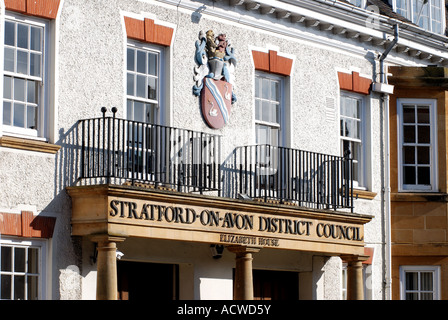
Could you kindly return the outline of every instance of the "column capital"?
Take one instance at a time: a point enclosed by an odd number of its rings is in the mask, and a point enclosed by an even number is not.
[[[239,253],[257,253],[259,252],[261,248],[257,247],[239,246],[228,246],[227,249],[231,252],[238,254]]]
[[[113,242],[117,243],[118,242],[122,242],[126,240],[126,237],[114,236],[113,236],[106,234],[98,234],[89,236],[89,237],[92,242],[100,243],[109,242]]]
[[[349,263],[363,262],[369,259],[370,257],[367,255],[340,255],[340,258],[345,261]]]

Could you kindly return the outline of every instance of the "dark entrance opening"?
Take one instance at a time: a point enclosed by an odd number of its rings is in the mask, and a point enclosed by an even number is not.
[[[299,289],[298,272],[262,270],[253,270],[254,298],[256,300],[298,300]]]
[[[178,298],[178,266],[173,264],[167,264],[149,263],[126,261],[117,261],[118,299],[121,300],[177,300]]]

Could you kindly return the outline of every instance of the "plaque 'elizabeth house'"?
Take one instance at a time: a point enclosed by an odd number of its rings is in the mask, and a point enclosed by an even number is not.
[[[396,1],[270,1],[234,0],[208,1],[134,0],[130,1],[2,0],[1,4],[3,78],[0,132],[0,189],[1,299],[390,299],[392,272],[389,172],[389,96],[394,90],[387,80],[389,65],[409,67],[435,65],[442,68],[448,56],[444,47],[445,7],[441,0],[400,2]],[[409,170],[429,166],[416,164]]]

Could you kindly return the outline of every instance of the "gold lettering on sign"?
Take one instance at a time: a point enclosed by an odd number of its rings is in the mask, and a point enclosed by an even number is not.
[[[119,219],[124,223],[131,223],[131,221],[142,221],[138,224],[154,227],[171,228],[183,225],[190,230],[200,230],[219,233],[220,243],[235,243],[245,245],[253,245],[271,247],[279,247],[281,239],[302,239],[306,238],[321,239],[327,241],[342,241],[356,242],[363,241],[363,231],[360,226],[340,223],[332,223],[324,220],[291,218],[280,216],[257,213],[251,214],[236,212],[219,211],[219,209],[194,207],[175,205],[164,205],[141,201],[136,202],[113,199],[109,204],[109,217]]]

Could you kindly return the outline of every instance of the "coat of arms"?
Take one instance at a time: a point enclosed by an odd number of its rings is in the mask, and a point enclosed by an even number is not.
[[[202,114],[207,124],[212,128],[219,129],[228,123],[231,110],[231,106],[236,100],[233,90],[234,88],[233,73],[236,62],[234,55],[234,50],[231,46],[225,34],[219,34],[216,38],[213,31],[209,30],[204,34],[202,30],[199,34],[199,39],[196,43],[196,47],[195,60],[197,65],[194,69],[195,74],[194,78],[195,82],[193,89],[194,94],[201,97],[201,106]]]

